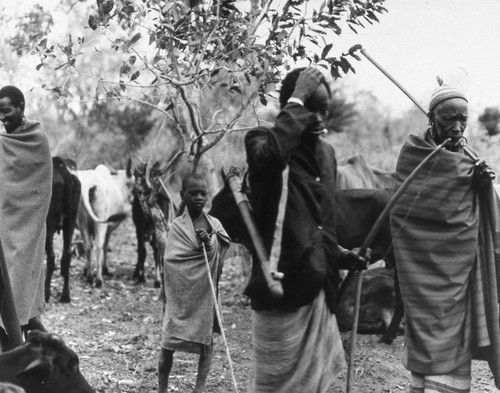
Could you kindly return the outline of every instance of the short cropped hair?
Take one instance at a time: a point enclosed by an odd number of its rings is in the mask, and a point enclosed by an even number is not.
[[[12,104],[16,107],[21,107],[24,111],[25,105],[25,99],[23,94],[20,89],[16,87],[11,85],[3,86],[0,90],[0,98],[8,98],[10,99]]]
[[[281,86],[279,100],[281,108],[282,108],[286,105],[289,98],[290,98],[294,91],[297,80],[301,72],[307,68],[304,67],[294,69],[287,74],[283,80]],[[331,90],[329,85],[327,82],[325,77],[323,77],[320,83],[324,84],[328,91],[328,94],[331,95]]]
[[[193,181],[197,181],[197,180],[206,182],[206,181],[205,177],[198,173],[190,173],[183,177],[181,187],[182,191],[185,191],[189,182]]]

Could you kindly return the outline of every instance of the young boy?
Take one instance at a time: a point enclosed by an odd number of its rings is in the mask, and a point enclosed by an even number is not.
[[[206,264],[201,243],[204,244],[208,259],[213,280],[216,286],[222,272],[222,259],[230,244],[230,239],[219,221],[205,213],[203,209],[207,201],[207,183],[200,174],[188,174],[182,181],[181,197],[186,207],[185,213],[173,221],[168,238],[165,258],[164,275],[166,296],[167,300],[163,324],[161,350],[158,369],[159,379],[159,393],[167,393],[169,376],[173,361],[173,355],[176,350],[199,354],[198,374],[194,393],[201,393],[206,382],[211,362],[213,347],[213,332],[219,329],[215,314],[215,304],[209,282]]]

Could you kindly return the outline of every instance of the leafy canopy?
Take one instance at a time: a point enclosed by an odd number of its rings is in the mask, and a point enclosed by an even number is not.
[[[132,100],[154,107],[176,124],[186,152],[195,157],[195,165],[203,153],[212,147],[237,124],[239,118],[257,102],[266,105],[272,88],[280,81],[288,59],[307,59],[312,63],[319,63],[328,69],[335,79],[353,70],[352,59],[360,60],[353,51],[334,56],[334,37],[342,34],[346,26],[354,31],[378,21],[378,15],[386,11],[383,0],[245,0],[241,1],[223,0],[98,0],[89,7],[87,35],[74,38],[69,34],[67,42],[49,45],[45,35],[50,19],[39,21],[41,37],[31,34],[32,52],[39,55],[40,62],[36,69],[45,68],[65,72],[52,90],[63,98],[71,94],[68,78],[89,77],[89,73],[83,68],[85,55],[92,51],[93,56],[110,56],[113,52],[122,60],[114,75],[90,75],[96,82],[95,99]],[[211,91],[222,89],[233,99],[232,112],[226,107],[215,108],[210,106]],[[202,110],[204,106],[210,108],[210,117]],[[101,46],[96,46],[96,36],[101,38]],[[19,30],[28,32],[26,25]],[[81,0],[74,3],[87,3]]]

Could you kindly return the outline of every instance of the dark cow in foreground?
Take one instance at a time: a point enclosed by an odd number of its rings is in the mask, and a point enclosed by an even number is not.
[[[0,354],[0,382],[7,382],[22,387],[26,393],[94,393],[95,391],[88,383],[80,372],[78,357],[58,336],[37,330],[29,332],[26,342],[13,350]]]
[[[0,382],[0,393],[26,393],[26,391],[21,387],[20,386],[5,382]]]
[[[61,275],[64,280],[63,289],[60,298],[60,302],[70,302],[69,275],[71,260],[71,244],[75,228],[81,189],[81,185],[79,179],[72,172],[74,163],[56,156],[52,158],[53,171],[52,190],[52,195],[46,221],[46,225],[47,231],[45,249],[47,257],[47,268],[45,282],[45,299],[48,303],[50,296],[50,288],[52,275],[55,269],[55,255],[53,245],[53,239],[55,232],[59,233],[62,229],[63,243],[62,254],[60,263],[61,269]]]
[[[354,189],[352,190],[339,190],[336,197],[337,201],[337,208],[336,227],[339,244],[346,248],[360,247],[381,212],[387,204],[391,196],[392,192],[382,189]],[[249,236],[226,180],[225,185],[212,200],[212,207],[209,213],[219,219],[233,241],[251,247]],[[385,302],[388,306],[384,307],[383,316],[377,315],[375,322],[360,322],[365,326],[377,326],[379,319],[387,323],[386,310],[394,310],[392,305],[396,305],[396,311],[391,311],[395,317],[383,335],[382,341],[389,343],[393,341],[397,333],[403,314],[402,302],[399,296],[392,296],[386,299],[371,299],[364,296],[360,307],[377,310],[379,301]],[[388,219],[383,226],[370,247],[372,251],[372,260],[384,258],[389,266],[394,266],[394,257]],[[360,315],[373,315],[373,313],[361,310]],[[363,293],[370,291],[368,283],[364,288]],[[346,284],[351,280],[351,275],[347,275]],[[341,286],[341,297],[344,292],[344,286]],[[241,191],[248,192],[244,185]],[[394,274],[392,269],[387,274]],[[348,324],[341,321],[342,326]]]

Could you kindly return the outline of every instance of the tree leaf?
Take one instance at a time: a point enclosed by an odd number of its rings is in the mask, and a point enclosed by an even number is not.
[[[96,30],[98,26],[98,21],[94,15],[90,15],[88,21],[89,26],[92,30]]]
[[[131,75],[130,80],[131,81],[133,81],[139,77],[140,73],[140,71],[136,70],[138,71],[136,71]]]
[[[131,66],[127,63],[123,63],[121,67],[120,68],[120,74],[128,74],[131,70]]]
[[[128,46],[131,46],[137,42],[141,37],[142,36],[140,32],[138,33],[136,33],[130,40],[128,44],[130,45]]]
[[[321,55],[321,59],[325,59],[328,54],[332,48],[333,46],[333,44],[329,44],[325,46],[323,50]]]

